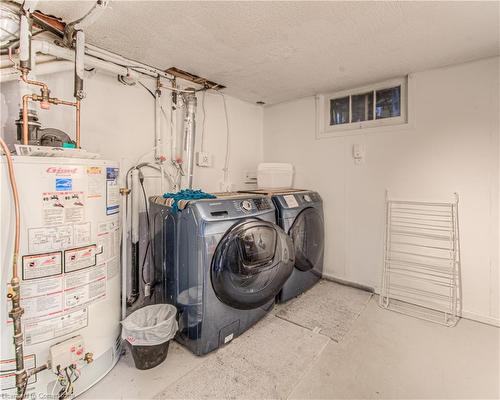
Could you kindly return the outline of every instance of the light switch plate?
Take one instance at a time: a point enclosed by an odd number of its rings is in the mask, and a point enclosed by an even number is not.
[[[359,164],[364,161],[364,160],[366,153],[366,149],[364,144],[354,144],[352,150],[352,155],[356,164]]]

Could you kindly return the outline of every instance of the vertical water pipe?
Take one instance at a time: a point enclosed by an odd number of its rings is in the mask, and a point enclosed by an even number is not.
[[[195,139],[195,122],[197,101],[196,96],[194,89],[193,88],[193,92],[185,94],[186,105],[184,125],[185,137],[185,150],[187,161],[187,187],[192,190],[194,163]]]

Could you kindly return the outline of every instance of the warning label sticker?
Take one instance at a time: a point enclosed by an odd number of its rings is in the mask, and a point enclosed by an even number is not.
[[[5,360],[0,360],[0,384],[1,390],[6,390],[13,389],[17,386],[15,384],[16,359],[7,359]],[[34,354],[24,356],[24,367],[29,370],[36,367],[36,358]],[[33,374],[28,381],[28,384],[34,384],[37,380],[37,374]]]
[[[74,227],[74,244],[77,245],[82,245],[87,244],[91,242],[91,224],[92,223],[88,222],[87,223],[75,224]]]
[[[47,277],[62,274],[62,253],[58,250],[57,252],[45,253],[44,254],[28,255],[22,257],[22,266],[23,264],[22,276],[23,280],[27,280]]]
[[[54,314],[60,313],[63,309],[63,277],[53,277],[49,279],[21,282],[21,302],[25,311],[23,316],[23,320],[28,320],[43,317],[47,317]]]
[[[81,247],[73,249],[65,250],[64,255],[64,272],[71,272],[76,271],[96,265],[97,245],[88,245],[90,246]]]
[[[114,218],[112,221],[108,221],[99,223],[97,229],[97,244],[100,249],[102,249],[102,253],[98,257],[98,262],[104,262],[118,255],[120,238],[119,225],[118,218]]]
[[[33,253],[43,252],[62,249],[73,245],[73,227],[69,225],[63,225],[65,226],[52,227],[30,228],[28,231],[29,251]]]
[[[87,269],[45,279],[21,282],[21,302],[25,311],[23,318],[24,325],[29,325],[33,332],[31,340],[35,342],[47,340],[42,338],[48,336],[47,329],[56,332],[61,332],[74,326],[83,326],[84,320],[83,314],[68,315],[95,302],[107,298],[107,265],[104,263]],[[7,322],[12,323],[10,317]]]
[[[106,296],[106,264],[102,264],[95,267],[79,272],[65,275],[65,301],[64,308],[65,310],[86,305],[105,298]]]
[[[87,182],[88,184],[87,199],[95,199],[102,198],[104,194],[104,176],[102,168],[96,166],[92,166],[87,168]]]
[[[294,195],[285,195],[283,197],[286,203],[289,208],[294,208],[299,206],[299,205]]]
[[[106,170],[106,214],[109,215],[115,214],[119,212],[119,194],[118,175],[119,169],[115,168],[107,167]]]
[[[85,308],[64,314],[60,316],[50,318],[24,324],[25,332],[25,340],[27,345],[32,345],[56,338],[86,327],[88,324],[88,308]]]
[[[44,192],[42,195],[42,214],[44,225],[50,226],[73,223],[80,223],[84,221],[85,211],[84,197],[84,192],[60,191],[62,192]]]

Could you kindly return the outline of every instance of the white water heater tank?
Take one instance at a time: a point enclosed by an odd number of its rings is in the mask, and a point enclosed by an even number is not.
[[[74,384],[74,395],[80,394],[101,379],[118,361],[120,349],[120,287],[119,258],[120,234],[118,168],[115,162],[97,160],[47,157],[13,156],[14,167],[20,199],[21,229],[19,276],[21,280],[21,305],[25,311],[22,317],[25,365],[27,369],[48,363],[50,357],[69,360],[83,358],[81,352],[92,353],[93,363],[78,362],[80,377]],[[8,315],[11,305],[7,298],[7,285],[12,276],[12,259],[15,223],[14,210],[5,157],[0,157],[0,215],[1,309],[1,334],[0,377],[2,398],[15,398],[15,369],[12,321]],[[46,398],[46,394],[57,396],[61,387],[54,372],[49,368],[32,377],[27,387],[26,397]],[[69,340],[68,350],[61,343]]]

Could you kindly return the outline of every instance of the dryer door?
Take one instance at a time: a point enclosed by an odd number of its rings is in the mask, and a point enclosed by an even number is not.
[[[293,240],[295,252],[295,267],[302,271],[307,271],[312,270],[318,272],[321,276],[322,261],[324,249],[324,228],[322,214],[315,208],[310,207],[303,210],[296,218],[288,233]]]
[[[252,309],[262,306],[274,298],[290,275],[293,269],[294,261],[294,255],[293,244],[290,238],[281,228],[270,222],[253,219],[249,219],[237,224],[227,232],[218,245],[214,254],[211,271],[211,279],[214,290],[218,298],[227,305],[240,309]]]

